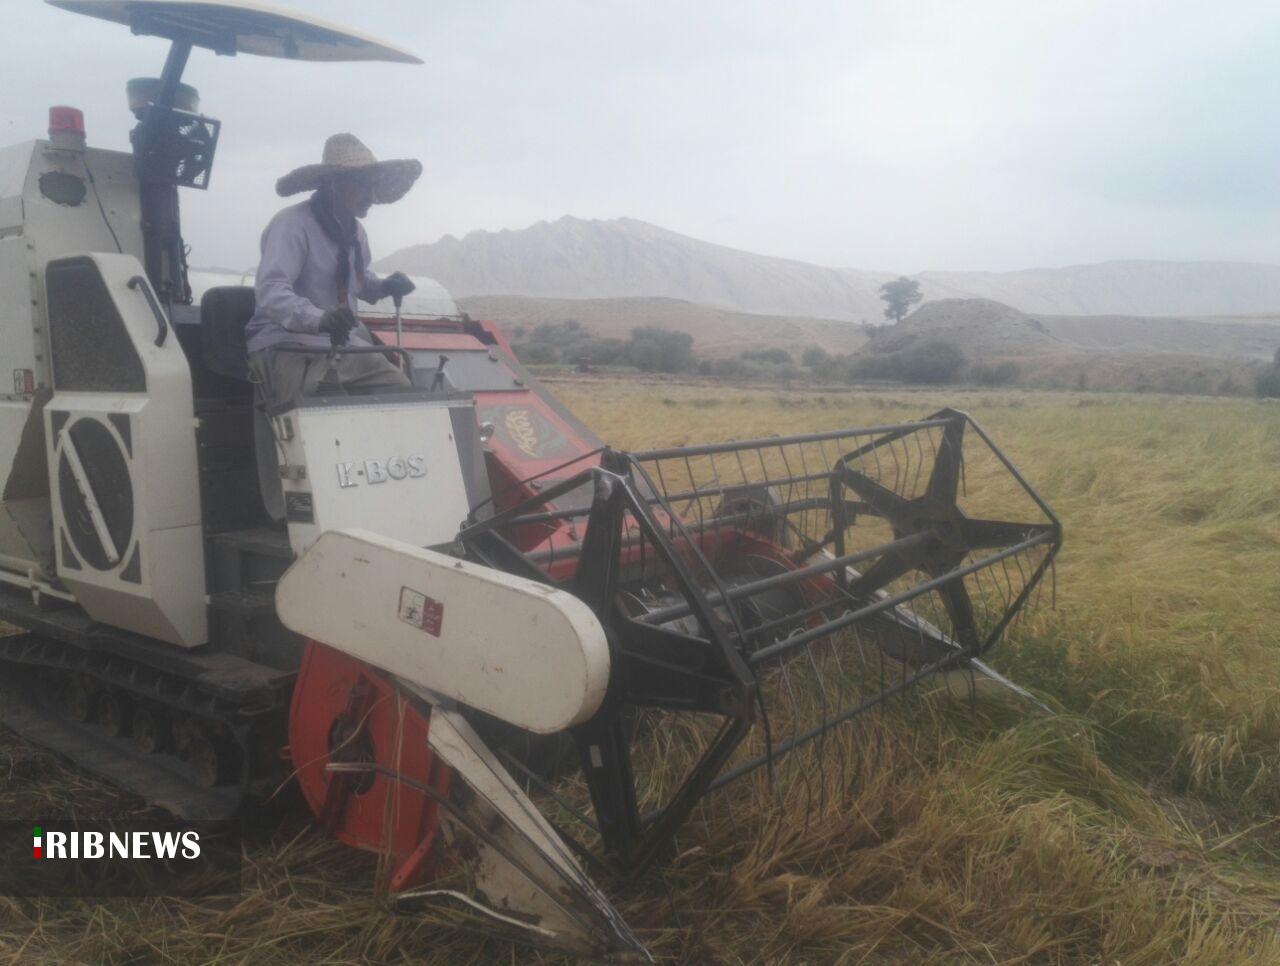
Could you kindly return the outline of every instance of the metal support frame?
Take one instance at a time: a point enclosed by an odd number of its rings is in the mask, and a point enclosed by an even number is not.
[[[296,400],[277,400],[272,382],[273,367],[272,363],[276,353],[325,356],[331,364],[339,356],[369,354],[396,355],[402,358],[412,386],[415,371],[411,354],[406,350],[397,346],[372,345],[368,346],[356,345],[322,347],[282,344],[265,348],[264,382],[261,387],[268,414],[275,415],[286,409],[292,408]]]
[[[152,286],[165,304],[191,304],[191,291],[187,278],[184,242],[181,235],[180,210],[177,186],[148,177],[144,160],[156,135],[148,123],[151,110],[156,110],[156,118],[171,108],[193,46],[190,42],[175,40],[170,46],[162,72],[159,92],[151,108],[144,109],[131,135],[140,190],[141,225],[144,245],[144,267]]]

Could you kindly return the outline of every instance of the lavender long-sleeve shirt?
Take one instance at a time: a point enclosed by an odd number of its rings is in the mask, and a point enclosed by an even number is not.
[[[329,335],[319,332],[318,326],[325,311],[338,305],[337,273],[340,254],[339,245],[328,236],[313,215],[309,203],[305,201],[284,209],[274,216],[264,231],[261,240],[261,259],[256,277],[256,311],[246,327],[247,347],[252,353],[280,344],[326,347],[330,345]],[[381,296],[381,280],[368,267],[371,260],[367,236],[362,226],[356,223],[364,270],[363,277],[357,278],[354,257],[351,264],[348,291],[349,308],[356,312],[357,297],[372,304]],[[358,326],[350,332],[351,344],[369,345]]]

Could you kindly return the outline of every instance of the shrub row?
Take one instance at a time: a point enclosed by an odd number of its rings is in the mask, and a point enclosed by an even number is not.
[[[513,350],[521,361],[532,364],[566,363],[580,366],[631,365],[643,371],[680,372],[692,368],[696,361],[693,351],[693,336],[657,327],[640,327],[633,329],[629,340],[594,337],[576,320],[542,323],[527,333],[521,326],[513,330]]]

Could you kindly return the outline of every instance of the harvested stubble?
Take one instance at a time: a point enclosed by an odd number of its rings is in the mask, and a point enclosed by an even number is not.
[[[996,657],[1000,666],[1069,710],[1050,720],[1001,701],[917,697],[898,702],[841,740],[858,753],[773,789],[762,773],[709,799],[681,833],[673,859],[638,883],[603,883],[654,953],[679,962],[818,962],[1269,963],[1279,961],[1280,867],[1273,850],[1280,677],[1275,635],[1280,623],[1280,499],[1273,475],[1280,456],[1280,408],[1237,403],[985,393],[962,401],[1037,483],[1067,524],[1067,546],[1058,571],[1059,610],[1032,618]],[[236,900],[93,904],[0,900],[0,953],[21,962],[474,962],[554,960],[447,927],[442,918],[391,918],[374,898],[375,861],[332,844],[299,820],[248,845],[244,896]],[[850,393],[778,406],[775,393],[745,394],[711,412],[698,404],[702,391],[662,388],[689,411],[689,441],[863,424],[927,412],[943,400],[924,395],[885,401]],[[0,812],[24,816],[66,807],[140,809],[11,739],[0,746]],[[672,410],[625,387],[604,387],[566,400],[620,446],[672,442]],[[803,772],[811,762],[796,755],[786,768]],[[670,764],[682,753],[673,737]]]

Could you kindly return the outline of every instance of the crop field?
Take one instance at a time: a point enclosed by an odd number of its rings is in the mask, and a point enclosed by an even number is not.
[[[1063,520],[1066,538],[1052,590],[992,655],[991,663],[1058,711],[1051,717],[1016,699],[984,694],[973,702],[935,694],[905,696],[852,733],[856,760],[818,774],[819,793],[783,784],[735,804],[711,796],[680,835],[674,858],[637,881],[600,882],[653,954],[666,961],[708,963],[1280,963],[1280,404],[1253,401],[1082,393],[790,391],[573,378],[550,387],[613,446],[637,448],[881,424],[951,405],[970,412],[1021,469]],[[556,958],[462,931],[437,914],[391,915],[377,889],[377,860],[328,842],[300,814],[288,811],[247,841],[243,894],[211,900],[59,901],[0,898],[0,961],[146,963],[555,962]],[[86,816],[142,814],[143,803],[116,794],[11,737],[0,733],[0,814],[17,818],[74,811]]]

